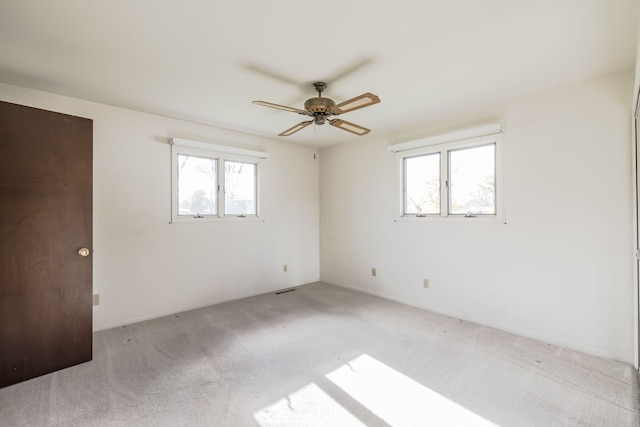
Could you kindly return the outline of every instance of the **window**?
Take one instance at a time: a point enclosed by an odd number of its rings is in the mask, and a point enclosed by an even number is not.
[[[495,196],[495,143],[485,145],[448,151],[449,157],[448,165],[449,207],[449,214],[458,214],[472,215],[476,214],[489,215],[496,215]]]
[[[185,154],[177,154],[177,174],[178,216],[217,215],[217,192],[218,187],[217,180],[217,163],[218,159],[214,158]]]
[[[440,153],[432,153],[428,154],[404,158],[404,214],[440,214],[440,174],[441,170],[440,163]]]
[[[225,169],[224,173],[225,181],[225,215],[257,215],[257,180],[257,165],[253,163],[224,160]]]
[[[260,158],[268,158],[266,153],[173,138],[172,143],[172,221],[177,222],[189,222],[210,219],[216,220],[234,218],[257,218],[259,214],[259,204],[258,183]]]
[[[500,218],[502,214],[501,209],[499,162],[500,144],[500,133],[490,132],[491,134],[456,140],[449,135],[390,146],[389,150],[397,153],[401,179],[401,218]],[[469,136],[466,130],[462,135]]]

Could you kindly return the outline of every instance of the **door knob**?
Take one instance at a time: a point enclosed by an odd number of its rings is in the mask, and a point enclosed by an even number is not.
[[[90,250],[87,248],[83,247],[78,250],[78,254],[83,257],[85,257],[89,255],[90,254]]]

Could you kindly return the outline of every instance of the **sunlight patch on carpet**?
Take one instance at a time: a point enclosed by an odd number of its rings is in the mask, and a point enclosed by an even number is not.
[[[462,406],[433,391],[421,384],[368,355],[364,354],[328,374],[327,378],[381,419],[393,426],[415,426],[418,421],[420,425],[457,426],[495,426],[497,425]]]
[[[334,400],[319,387],[312,382],[253,415],[262,427],[284,427],[319,426],[364,427],[364,424]]]

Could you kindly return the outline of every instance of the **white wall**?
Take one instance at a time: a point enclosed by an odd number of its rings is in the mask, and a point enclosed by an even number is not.
[[[504,123],[504,191],[507,224],[396,222],[396,159],[385,147],[401,141],[374,136],[321,150],[320,278],[324,281],[349,287],[594,354],[633,363],[633,257],[631,187],[630,108],[633,86],[633,73],[625,72],[524,98],[477,114]],[[422,287],[422,278],[430,279],[430,290]],[[434,134],[428,129],[422,129],[422,137]],[[377,277],[370,276],[372,266],[377,268]]]
[[[246,296],[254,295],[318,280],[319,240],[319,161],[314,159],[314,149],[210,127],[27,89],[0,84],[0,100],[86,117],[94,121],[94,293],[101,294],[101,305],[94,308],[94,330],[101,329]],[[261,213],[265,222],[188,224],[170,224],[170,152],[168,141],[172,136],[269,152],[271,157],[261,163]],[[288,273],[283,272],[283,264],[288,264]]]
[[[504,172],[507,225],[395,222],[396,182],[395,158],[385,147],[404,140],[372,136],[322,150],[320,161],[313,159],[314,149],[12,86],[0,84],[0,99],[94,119],[94,292],[101,294],[102,304],[94,309],[95,330],[314,281],[320,279],[551,342],[631,363],[633,358],[633,265],[630,126],[633,73],[625,72],[528,97],[478,114],[504,123]],[[263,163],[262,212],[265,222],[220,224],[170,224],[170,170],[168,138],[174,136],[271,152],[271,157]],[[423,137],[434,133],[435,126],[410,131]],[[422,288],[422,278],[430,279],[431,289]],[[370,268],[377,268],[378,277],[370,277]],[[288,264],[289,272],[283,274],[281,265]]]

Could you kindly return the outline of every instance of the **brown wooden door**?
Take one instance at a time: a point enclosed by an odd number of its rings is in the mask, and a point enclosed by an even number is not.
[[[78,249],[92,247],[92,120],[8,103],[0,101],[0,388],[90,360],[92,355],[92,255],[79,256]]]

